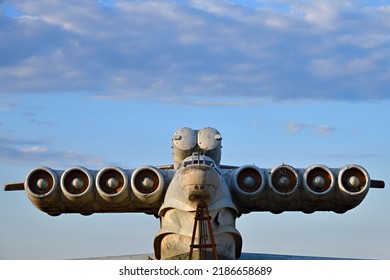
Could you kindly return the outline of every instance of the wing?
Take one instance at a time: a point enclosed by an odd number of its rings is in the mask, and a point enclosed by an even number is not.
[[[288,165],[283,164],[272,169],[262,169],[253,165],[247,165],[235,168],[233,167],[227,167],[222,169],[226,180],[230,186],[233,200],[241,213],[248,213],[252,211],[269,211],[273,213],[280,213],[284,211],[301,211],[307,213],[311,213],[317,211],[333,211],[337,213],[343,213],[359,205],[365,197],[370,187],[373,188],[384,188],[384,181],[371,180],[367,172],[363,167],[356,165],[348,165],[338,169],[335,168],[331,169],[323,165],[314,165],[304,169],[296,169]]]
[[[5,185],[5,191],[24,190],[32,203],[40,210],[54,216],[64,213],[79,213],[85,215],[97,213],[142,212],[157,215],[159,209],[162,203],[166,189],[175,173],[171,166],[154,167],[152,166],[143,166],[136,169],[124,169],[114,166],[110,166],[99,170],[90,170],[83,167],[75,167],[65,170],[55,170],[45,167],[34,168],[27,176],[24,183],[13,183]]]

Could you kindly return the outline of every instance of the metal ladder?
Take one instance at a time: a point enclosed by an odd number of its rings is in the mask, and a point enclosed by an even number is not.
[[[193,254],[193,248],[199,248],[199,255],[201,260],[207,259],[207,248],[211,248],[213,255],[213,259],[217,260],[218,258],[215,241],[212,228],[211,222],[211,218],[208,209],[207,204],[203,199],[198,203],[197,207],[194,220],[194,224],[192,238],[190,248],[189,256],[189,260],[192,260]],[[198,227],[198,221],[199,223],[199,243],[195,245],[195,240],[196,234]],[[206,242],[210,236],[210,243]],[[208,228],[208,235],[207,232],[207,226]]]

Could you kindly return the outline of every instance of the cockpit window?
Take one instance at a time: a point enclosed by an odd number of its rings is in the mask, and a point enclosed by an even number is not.
[[[198,164],[207,165],[213,167],[215,166],[215,163],[213,161],[203,160],[190,160],[192,161],[187,161],[183,162],[183,167],[185,167],[189,165],[200,165]]]
[[[204,165],[212,167],[215,171],[216,170],[220,175],[221,173],[218,168],[214,161],[206,159],[206,158],[199,157],[195,157],[191,159],[187,158],[187,160],[185,160],[180,164],[179,168],[183,168],[188,166],[191,165]]]

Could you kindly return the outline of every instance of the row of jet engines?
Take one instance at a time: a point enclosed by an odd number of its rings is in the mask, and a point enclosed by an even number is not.
[[[160,205],[160,201],[165,189],[165,182],[174,174],[171,172],[165,172],[155,167],[149,166],[144,166],[134,170],[125,170],[119,167],[114,166],[110,166],[100,170],[100,171],[87,169],[83,167],[73,167],[66,170],[56,170],[46,167],[41,167],[33,169],[27,176],[24,183],[24,187],[28,197],[37,208],[53,216],[56,216],[63,213],[79,213],[85,215],[89,215],[93,213],[116,212],[143,212],[151,214],[156,214]]]
[[[301,211],[309,213],[316,211],[333,211],[342,213],[358,205],[363,200],[371,185],[371,181],[366,170],[359,165],[349,165],[336,169],[331,169],[322,165],[314,165],[304,169],[296,169],[291,166],[283,164],[271,169],[265,169],[252,165],[246,165],[239,167],[222,167],[218,169],[214,166],[207,166],[217,172],[219,178],[219,187],[229,188],[232,199],[241,213],[247,213],[253,211],[270,211],[274,213],[279,213],[285,211]],[[41,167],[32,170],[27,176],[24,183],[24,188],[31,202],[39,209],[51,215],[58,215],[62,213],[80,213],[84,215],[100,212],[142,212],[156,215],[163,201],[165,192],[175,175],[181,176],[177,169],[173,169],[145,166],[131,170],[127,170],[114,166],[110,166],[97,171],[87,169],[83,167],[73,167],[64,171]]]
[[[233,195],[238,204],[242,213],[247,213],[253,211],[269,211],[276,214],[286,211],[301,211],[307,213],[312,213],[316,211],[333,211],[337,213],[343,213],[359,205],[366,195],[373,182],[376,183],[379,181],[371,181],[369,175],[365,169],[361,166],[352,164],[339,168],[329,168],[323,165],[316,164],[304,169],[296,169],[288,165],[283,164],[272,169],[262,169],[252,165],[243,166],[234,171],[232,175],[232,189]]]

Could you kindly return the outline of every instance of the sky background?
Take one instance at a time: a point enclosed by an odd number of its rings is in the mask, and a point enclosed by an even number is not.
[[[223,135],[222,164],[235,165],[254,164],[264,168],[271,168],[283,163],[302,168],[318,163],[337,168],[350,163],[356,163],[366,168],[372,178],[390,182],[390,33],[390,1],[283,1],[92,1],[0,1],[0,183],[21,182],[32,168],[43,166],[64,169],[80,165],[94,170],[113,164],[128,169],[146,165],[172,164],[171,136],[180,127],[202,128],[215,127]],[[0,192],[0,259],[62,259],[147,253],[153,253],[153,240],[160,223],[155,217],[142,214],[96,214],[86,217],[74,214],[51,217],[35,208],[23,192]],[[237,219],[237,227],[243,238],[243,252],[390,259],[390,191],[388,186],[384,190],[372,189],[360,206],[342,215],[331,212],[322,212],[309,215],[301,213],[250,213]]]

